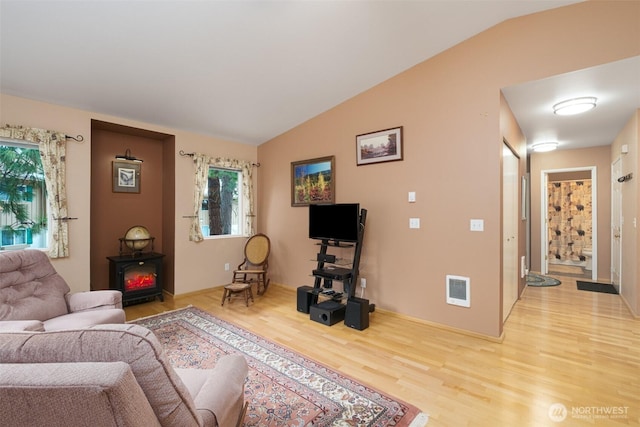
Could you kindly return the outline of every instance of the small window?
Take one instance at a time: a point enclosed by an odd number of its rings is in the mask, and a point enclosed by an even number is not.
[[[47,229],[48,215],[45,180],[38,147],[34,144],[16,143],[0,141],[0,250],[11,250],[27,248],[47,248]]]
[[[209,167],[208,178],[203,201],[200,213],[200,224],[203,236],[243,235],[243,213],[242,198],[240,197],[242,185],[242,174],[240,170],[235,170],[213,167]]]

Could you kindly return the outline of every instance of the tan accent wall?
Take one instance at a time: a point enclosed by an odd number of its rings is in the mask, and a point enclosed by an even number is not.
[[[174,162],[165,165],[163,153],[165,152],[164,145],[169,145],[173,154],[173,136],[150,132],[93,121],[91,138],[92,145],[91,160],[91,238],[90,242],[91,260],[91,290],[109,289],[109,263],[106,257],[119,255],[121,248],[126,255],[131,253],[125,245],[121,247],[119,239],[123,237],[129,228],[136,225],[144,225],[154,239],[153,245],[146,247],[143,251],[154,251],[165,255],[163,262],[165,269],[163,288],[174,294],[173,274],[168,274],[174,263],[173,246],[165,243],[165,239],[170,239],[174,232],[174,208],[173,204],[165,213],[166,198],[172,201],[175,195],[164,179],[165,175],[173,176]],[[129,148],[132,155],[145,161],[140,164],[140,193],[125,193],[113,192],[112,167],[116,154],[124,154]],[[172,225],[166,230],[165,221]]]
[[[500,89],[515,84],[602,64],[640,54],[640,3],[592,1],[506,21],[394,77],[260,146],[257,154],[263,166],[259,179],[261,215],[258,228],[274,238],[272,280],[293,287],[311,284],[310,274],[316,247],[307,237],[308,209],[290,206],[290,162],[330,155],[336,155],[336,195],[338,202],[358,202],[369,211],[360,275],[368,279],[366,296],[381,308],[491,336],[501,336],[501,160]],[[404,125],[404,161],[356,167],[355,135]],[[445,277],[448,273],[471,277],[471,308],[449,306],[445,301]],[[469,232],[469,221],[473,218],[484,219],[485,232]],[[421,218],[421,229],[407,228],[410,217]],[[417,203],[407,203],[407,191],[416,191]]]

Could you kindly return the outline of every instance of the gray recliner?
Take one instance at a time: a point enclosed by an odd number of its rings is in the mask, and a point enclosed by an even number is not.
[[[244,407],[244,385],[248,371],[246,360],[242,355],[227,355],[220,358],[213,369],[174,369],[170,364],[159,341],[149,329],[133,324],[98,325],[87,329],[38,332],[28,331],[0,332],[0,404],[1,424],[16,427],[39,426],[56,427],[105,426],[140,427],[157,426],[174,427],[232,427],[241,423]]]
[[[0,252],[0,330],[24,330],[45,331],[87,327],[99,324],[125,323],[125,313],[122,309],[122,292],[115,290],[106,290],[71,293],[68,285],[62,277],[57,273],[45,252],[32,250],[5,251]]]

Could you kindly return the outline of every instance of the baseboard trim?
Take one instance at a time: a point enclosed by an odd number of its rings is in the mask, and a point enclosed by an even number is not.
[[[382,312],[391,317],[393,317],[422,324],[426,326],[431,327],[458,334],[481,339],[495,343],[502,343],[505,338],[504,330],[499,337],[497,337],[463,329],[454,327],[447,325],[414,317],[376,307],[376,311]]]

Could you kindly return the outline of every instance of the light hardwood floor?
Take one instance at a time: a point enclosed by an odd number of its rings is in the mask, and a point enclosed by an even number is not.
[[[296,289],[271,284],[265,296],[255,297],[255,302],[247,308],[240,298],[221,306],[222,287],[187,295],[126,307],[127,319],[131,320],[186,306],[193,305],[279,343],[418,407],[430,415],[429,426],[509,426],[640,425],[640,320],[633,318],[619,296],[577,290],[574,278],[557,276],[563,285],[544,288],[528,287],[513,309],[505,326],[505,338],[502,344],[428,325],[423,322],[379,310],[371,315],[371,326],[363,331],[350,329],[340,323],[331,327],[309,320],[308,315],[296,311]],[[566,419],[558,424],[549,417],[549,408],[556,403],[562,403],[567,411]],[[598,414],[588,418],[587,412]]]

